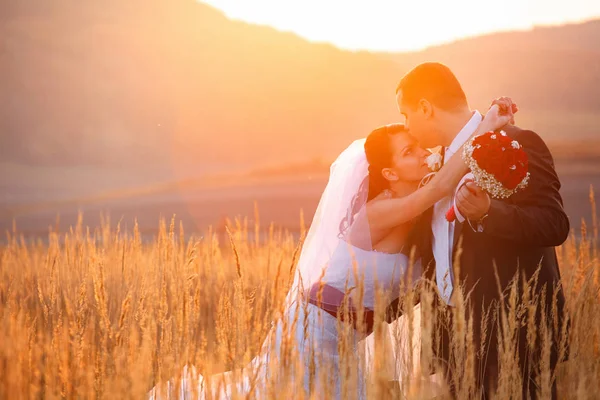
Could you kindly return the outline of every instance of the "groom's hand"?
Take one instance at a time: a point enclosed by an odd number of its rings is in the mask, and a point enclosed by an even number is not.
[[[472,181],[467,181],[467,183],[462,186],[457,193],[456,198],[456,203],[459,211],[464,217],[469,219],[472,221],[477,221],[484,217],[488,212],[491,204],[491,200],[488,194],[480,188]]]

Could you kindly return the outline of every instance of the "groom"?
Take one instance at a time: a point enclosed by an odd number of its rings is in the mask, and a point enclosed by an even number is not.
[[[427,224],[425,238],[431,251],[430,259],[435,262],[430,278],[436,282],[440,297],[435,301],[450,315],[456,300],[458,283],[468,297],[468,303],[473,321],[475,349],[479,349],[482,338],[481,326],[484,316],[481,309],[500,304],[507,305],[507,288],[515,275],[520,285],[524,277],[529,281],[539,268],[539,275],[532,295],[545,296],[546,307],[535,314],[536,327],[541,326],[543,312],[547,321],[552,321],[550,306],[556,295],[558,326],[562,327],[563,292],[554,290],[561,280],[554,246],[562,245],[569,233],[569,222],[564,210],[559,192],[560,182],[555,171],[552,156],[543,140],[535,132],[510,125],[503,130],[520,143],[528,154],[530,181],[527,188],[505,200],[492,199],[472,182],[461,186],[454,196],[443,199],[433,207],[431,219]],[[414,68],[403,77],[396,90],[398,108],[405,118],[407,127],[425,149],[442,146],[445,162],[460,149],[482,120],[482,114],[470,109],[464,92],[456,77],[447,66],[439,63],[424,63]],[[520,373],[523,380],[523,398],[538,398],[540,393],[537,385],[541,352],[539,345],[528,349],[527,330],[524,326],[516,334]],[[483,395],[488,397],[498,385],[498,322],[488,323],[486,338],[487,353],[476,362],[475,373]],[[437,355],[447,365],[450,360],[448,331],[439,324],[438,328],[443,331],[441,349]],[[467,220],[463,223],[446,221],[445,214],[453,202]],[[558,345],[554,336],[550,357],[552,372],[558,360]],[[453,371],[451,366],[446,372],[450,383]],[[519,300],[523,289],[519,284]],[[556,397],[555,384],[551,396]]]

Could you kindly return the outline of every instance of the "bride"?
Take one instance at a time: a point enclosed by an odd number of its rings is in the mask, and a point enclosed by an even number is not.
[[[420,279],[421,271],[420,260],[411,263],[409,237],[416,219],[443,197],[450,195],[468,169],[457,152],[435,176],[430,172],[426,160],[431,153],[422,149],[402,124],[393,124],[376,129],[365,139],[355,141],[332,163],[329,181],[320,201],[300,255],[294,281],[288,293],[283,311],[273,325],[260,353],[241,372],[233,371],[215,376],[201,377],[193,367],[185,367],[181,380],[152,388],[150,399],[181,398],[367,398],[367,387],[364,360],[359,354],[359,344],[377,328],[375,309],[395,302]],[[478,135],[501,128],[512,119],[509,105],[495,102],[473,135]]]

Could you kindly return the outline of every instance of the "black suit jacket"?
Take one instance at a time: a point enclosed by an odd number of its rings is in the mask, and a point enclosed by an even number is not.
[[[501,287],[505,288],[517,272],[517,267],[528,279],[540,267],[539,283],[551,286],[559,282],[560,274],[554,246],[562,245],[567,238],[570,230],[569,220],[564,211],[560,192],[560,182],[555,171],[553,158],[545,143],[535,132],[521,129],[513,126],[508,126],[503,130],[510,136],[521,144],[528,155],[530,178],[529,185],[523,190],[506,199],[492,199],[488,217],[484,220],[484,232],[474,232],[467,223],[455,222],[454,243],[454,260],[460,264],[460,280],[467,291],[473,291],[472,299],[475,303],[488,302],[492,299],[499,299],[498,285],[495,275],[497,270]],[[412,245],[417,246],[424,264],[429,266],[425,276],[435,281],[435,262],[432,251],[431,209],[421,217],[416,227]],[[458,258],[459,241],[462,252]]]
[[[553,290],[560,282],[560,273],[554,246],[560,245],[567,239],[570,229],[568,218],[564,211],[560,192],[560,182],[555,171],[553,158],[545,143],[535,132],[508,125],[504,130],[511,137],[519,141],[528,155],[530,178],[529,185],[523,190],[504,200],[492,199],[490,209],[482,232],[474,232],[468,224],[455,223],[454,261],[459,263],[459,281],[468,295],[468,305],[472,312],[475,344],[479,349],[482,309],[506,300],[506,289],[517,273],[521,283],[523,275],[528,281],[539,268],[539,275],[534,293],[539,295],[546,286],[546,306],[552,303]],[[416,228],[412,244],[417,246],[424,265],[429,267],[426,271],[426,277],[435,282],[435,261],[432,253],[431,210],[423,215]],[[494,325],[489,327],[486,341],[490,345],[484,365],[477,366],[484,385],[497,374],[497,332]],[[519,331],[519,348],[521,368],[527,370],[526,328]],[[558,312],[559,326],[562,326],[562,314],[565,298],[560,290],[556,295]],[[552,348],[551,363],[555,364],[557,360],[557,346]],[[536,321],[540,322],[541,312],[537,312]],[[442,359],[447,359],[448,354],[438,354]],[[549,319],[549,305],[544,311]],[[462,251],[458,253],[459,243]],[[438,302],[444,302],[439,297]]]
[[[552,289],[560,282],[560,273],[554,246],[560,245],[567,239],[570,229],[569,220],[563,209],[563,205],[559,190],[561,185],[555,170],[552,156],[543,140],[534,132],[511,126],[504,129],[507,134],[521,144],[528,155],[530,177],[529,186],[505,200],[492,199],[488,217],[484,220],[484,232],[474,232],[467,223],[455,223],[454,259],[460,266],[460,279],[467,293],[471,292],[471,301],[476,308],[487,305],[492,301],[500,299],[499,286],[501,290],[505,290],[516,274],[529,280],[539,268],[538,290],[547,285],[547,295],[552,296]],[[561,291],[558,295],[559,306],[564,305],[564,297]],[[457,257],[458,243],[462,241],[462,253]]]

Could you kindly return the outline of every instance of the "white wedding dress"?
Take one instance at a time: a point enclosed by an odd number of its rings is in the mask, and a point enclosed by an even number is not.
[[[366,337],[365,330],[349,322],[339,323],[337,316],[362,316],[371,329],[374,306],[384,307],[401,295],[402,289],[415,284],[421,273],[419,263],[409,268],[409,258],[403,253],[390,254],[373,251],[366,209],[369,184],[368,164],[362,139],[352,143],[332,164],[329,181],[320,201],[302,248],[293,284],[287,296],[283,314],[274,323],[258,355],[241,371],[232,371],[208,377],[198,375],[194,367],[184,368],[182,379],[161,385],[163,392],[157,388],[152,389],[149,399],[259,398],[280,398],[282,392],[293,386],[294,398],[366,398],[368,377],[371,369],[374,340]],[[417,312],[413,324],[414,342],[406,339],[408,330],[404,316],[390,326],[395,334],[391,346],[395,354],[387,354],[387,360],[394,360],[392,379],[410,376],[416,367],[405,362],[407,353],[413,354],[413,363],[418,361],[419,316]],[[409,348],[402,342],[413,343],[413,348]],[[384,293],[384,304],[379,300]]]
[[[299,296],[289,306],[281,319],[275,323],[261,351],[243,371],[236,374],[229,372],[212,376],[209,383],[192,368],[186,368],[179,385],[170,381],[165,388],[167,393],[161,396],[157,389],[153,389],[149,399],[202,399],[209,398],[220,399],[243,398],[272,398],[272,390],[278,386],[278,378],[273,376],[274,366],[280,365],[283,356],[280,350],[286,346],[297,349],[301,371],[291,374],[299,380],[297,387],[304,391],[302,398],[309,398],[311,394],[310,376],[320,376],[325,372],[331,379],[327,383],[327,389],[316,384],[312,389],[312,393],[327,393],[328,398],[346,398],[342,394],[340,363],[338,351],[340,321],[325,310],[326,306],[320,307],[307,300],[307,296]],[[333,304],[337,294],[347,292],[346,288],[356,287],[355,275],[362,281],[364,310],[375,310],[376,293],[386,293],[391,300],[400,296],[401,280],[405,278],[409,267],[409,258],[402,253],[392,254],[364,250],[340,240],[322,277],[321,285],[325,285],[332,290],[322,290],[321,304]],[[356,381],[350,397],[360,399],[366,398],[366,383],[369,361],[364,359],[356,364],[352,374]],[[353,329],[350,334],[345,334],[345,346],[351,346],[350,354],[357,354],[367,335]],[[420,273],[420,268],[417,262],[410,271],[417,277]],[[396,377],[406,375],[406,371],[395,370]],[[293,343],[283,344],[291,339]],[[207,395],[209,389],[212,393]]]

